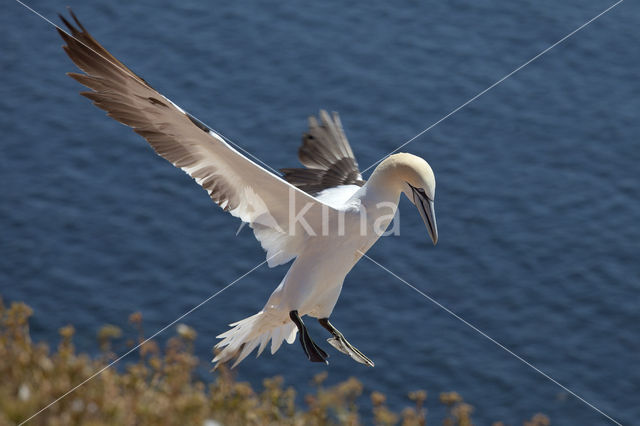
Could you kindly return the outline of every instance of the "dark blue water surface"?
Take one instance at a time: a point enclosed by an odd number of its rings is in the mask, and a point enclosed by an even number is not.
[[[381,239],[369,255],[622,423],[630,424],[640,418],[640,207],[639,203],[640,135],[640,5],[628,0],[403,149],[426,158],[434,168],[438,183],[436,205],[441,242],[433,248],[417,211],[405,199],[401,205],[401,236]],[[109,1],[47,0],[28,3],[51,19],[69,3],[98,40],[168,97],[275,168],[293,166],[307,116],[323,108],[339,111],[362,170],[609,6],[610,1],[457,1],[291,2]],[[128,313],[142,311],[150,335],[262,261],[265,256],[248,229],[236,237],[237,220],[223,213],[190,178],[157,156],[141,138],[106,116],[77,94],[81,87],[63,74],[74,69],[52,27],[17,3],[7,2],[0,17],[1,63],[0,248],[0,292],[5,300],[22,300],[34,307],[34,338],[56,342],[58,328],[70,322],[76,325],[79,349],[92,351],[98,326],[108,322],[126,328]],[[237,370],[239,378],[259,385],[264,377],[279,374],[304,392],[314,374],[328,369],[330,384],[354,376],[365,383],[365,392],[383,391],[394,408],[405,404],[407,392],[425,387],[433,400],[440,391],[457,390],[474,406],[478,425],[501,419],[513,425],[541,410],[561,425],[608,424],[604,417],[369,261],[362,260],[348,277],[332,320],[377,366],[370,370],[333,351],[329,367],[307,363],[298,344],[281,348],[278,354],[246,359]],[[182,320],[199,331],[197,354],[205,360],[226,324],[257,312],[285,272],[287,267],[261,268]],[[313,323],[310,331],[319,338],[325,333]],[[431,419],[441,415],[434,402]]]

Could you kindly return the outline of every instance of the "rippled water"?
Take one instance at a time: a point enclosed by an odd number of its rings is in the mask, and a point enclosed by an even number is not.
[[[640,417],[639,207],[638,202],[640,111],[638,3],[627,1],[406,147],[431,162],[438,181],[437,204],[440,244],[433,249],[417,212],[405,199],[401,206],[401,236],[383,239],[369,252],[373,258],[626,425]],[[51,19],[69,3],[100,42],[170,98],[277,169],[293,165],[306,117],[321,108],[338,111],[363,169],[606,8],[611,3],[545,0],[525,5],[510,1],[464,2],[316,2],[312,3],[159,1],[87,3],[55,0],[28,3]],[[2,48],[0,192],[0,292],[6,300],[24,300],[35,308],[33,335],[54,342],[60,325],[76,324],[79,349],[91,350],[99,324],[110,323],[125,327],[128,313],[142,311],[149,333],[160,328],[260,262],[264,255],[248,230],[235,237],[237,221],[220,212],[188,177],[154,155],[141,138],[105,116],[77,94],[80,87],[63,73],[74,69],[60,48],[61,42],[50,26],[16,3],[6,5],[0,20]],[[479,425],[500,419],[513,424],[541,410],[557,424],[608,424],[603,417],[375,265],[363,259],[348,277],[332,320],[377,366],[370,370],[332,352],[329,382],[355,376],[365,383],[365,391],[382,390],[397,407],[412,389],[427,388],[432,399],[440,391],[457,390],[475,407]],[[184,319],[199,331],[198,355],[206,359],[216,336],[227,324],[256,312],[287,269],[268,270],[265,266]],[[264,376],[280,374],[302,390],[323,367],[307,363],[297,344],[240,365],[239,378],[258,384]],[[323,331],[312,324],[312,334],[320,336]]]

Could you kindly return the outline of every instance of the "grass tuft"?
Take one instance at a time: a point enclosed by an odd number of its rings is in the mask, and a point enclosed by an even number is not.
[[[284,385],[282,377],[264,378],[262,390],[256,391],[249,383],[236,381],[230,370],[223,365],[215,372],[209,384],[196,379],[195,370],[201,361],[194,355],[194,342],[198,333],[192,328],[181,323],[163,348],[153,339],[137,349],[137,360],[121,371],[109,368],[31,420],[28,424],[39,425],[200,425],[205,426],[240,425],[358,425],[362,423],[358,409],[363,397],[363,386],[357,379],[351,378],[334,386],[326,387],[327,372],[316,375],[313,381],[315,392],[297,401],[297,392],[293,387]],[[104,325],[97,334],[100,355],[92,357],[76,351],[73,342],[75,330],[71,324],[59,329],[60,341],[54,352],[45,344],[32,342],[29,330],[29,319],[33,312],[25,303],[14,302],[7,308],[0,297],[0,422],[0,426],[19,424],[118,357],[112,350],[113,340],[124,339],[131,347],[144,340],[143,319],[140,313],[130,314],[129,321],[133,326],[132,337],[123,337],[123,330],[113,325]],[[386,396],[379,392],[370,393],[372,416],[376,425],[425,425],[427,421],[427,392],[417,389],[406,397],[411,404],[397,413],[387,406]],[[440,393],[439,403],[447,407],[447,417],[436,423],[448,426],[471,426],[473,408],[454,392]],[[524,423],[528,426],[549,426],[549,419],[540,413]]]

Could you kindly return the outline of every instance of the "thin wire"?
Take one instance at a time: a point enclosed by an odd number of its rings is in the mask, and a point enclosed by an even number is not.
[[[14,0],[18,3],[54,27],[63,32],[106,61],[126,74],[133,78],[139,78],[124,68],[113,62],[77,38],[70,34],[63,28],[59,26],[20,0]],[[223,139],[227,143],[240,150],[252,158],[271,171],[277,176],[281,176],[280,172],[273,168],[265,162],[236,143],[232,141],[232,140],[210,126],[193,114],[187,113],[202,123]]]
[[[263,261],[212,295],[161,329],[157,331],[152,335],[104,367],[99,370],[89,377],[41,409],[19,424],[21,426],[28,422],[38,415],[70,394],[88,382],[96,377],[109,368],[164,331],[214,298],[236,283],[244,278],[266,263],[281,252],[280,251]]]
[[[360,254],[387,272],[436,305],[457,319],[513,356],[517,359],[537,372],[564,390],[577,398],[585,404],[602,415],[615,424],[622,426],[622,425],[604,412],[590,403],[567,387],[551,377],[535,366],[487,334],[446,307],[433,298],[411,284],[358,249]]]
[[[231,140],[231,139],[220,132],[216,130],[212,130],[226,141],[226,142],[240,150],[255,160],[268,169],[274,174],[279,177],[283,175],[276,169],[275,169],[265,162],[236,143]]]
[[[486,93],[512,76],[566,40],[599,18],[624,1],[625,0],[619,0],[600,13],[547,48],[506,75],[462,104],[416,135],[399,146],[365,169],[360,173],[364,173],[372,168],[389,156],[401,149],[439,124],[482,96]]]

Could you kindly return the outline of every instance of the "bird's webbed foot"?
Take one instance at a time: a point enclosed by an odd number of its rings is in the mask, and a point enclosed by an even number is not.
[[[331,344],[335,348],[341,352],[349,356],[356,361],[363,364],[373,367],[374,363],[357,348],[349,343],[339,331],[329,322],[328,318],[323,318],[318,320],[321,325],[330,332],[334,336],[326,341]]]
[[[297,310],[292,310],[289,315],[291,319],[297,327],[299,332],[299,339],[302,347],[308,359],[312,362],[323,362],[328,365],[327,357],[328,359],[328,354],[315,344],[309,335],[307,330],[298,313]]]

